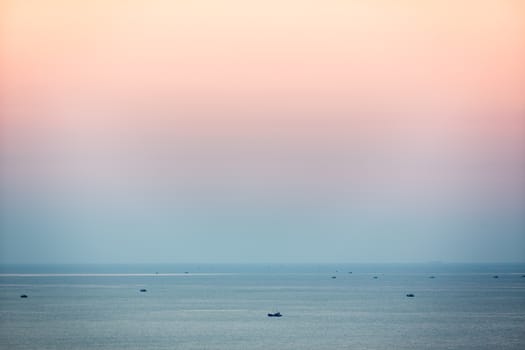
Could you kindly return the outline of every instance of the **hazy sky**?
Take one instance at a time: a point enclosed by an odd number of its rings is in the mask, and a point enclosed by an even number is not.
[[[0,0],[0,262],[302,262],[525,261],[525,2],[518,0],[353,0],[254,0]]]

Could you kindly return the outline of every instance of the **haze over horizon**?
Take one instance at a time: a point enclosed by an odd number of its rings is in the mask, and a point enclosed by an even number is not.
[[[0,263],[14,263],[281,262],[525,262],[525,2],[512,0],[414,1],[283,1],[199,0],[187,2],[133,0],[47,1],[2,0],[0,8]]]

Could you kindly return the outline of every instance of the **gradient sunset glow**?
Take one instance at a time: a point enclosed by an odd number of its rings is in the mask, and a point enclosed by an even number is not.
[[[256,261],[525,261],[525,2],[517,0],[444,1],[378,0],[367,1],[111,0],[0,0],[0,247],[4,262]]]

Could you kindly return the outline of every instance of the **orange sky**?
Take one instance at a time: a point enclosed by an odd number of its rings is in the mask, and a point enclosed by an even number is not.
[[[63,0],[33,1],[3,0],[2,51],[1,62],[4,91],[8,105],[26,104],[27,100],[56,106],[71,103],[143,103],[151,98],[157,106],[191,100],[218,99],[235,108],[248,104],[292,104],[301,112],[310,108],[343,110],[361,105],[406,105],[450,104],[482,109],[489,107],[515,109],[522,107],[525,81],[525,20],[525,5],[520,1],[269,1],[260,2],[240,1],[67,1]]]

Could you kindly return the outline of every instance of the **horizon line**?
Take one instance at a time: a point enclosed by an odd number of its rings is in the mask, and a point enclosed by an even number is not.
[[[217,262],[207,261],[199,262],[195,261],[154,262],[0,262],[0,266],[4,265],[174,265],[178,264],[183,265],[197,264],[210,265],[334,265],[341,264],[345,265],[352,264],[382,264],[401,265],[414,264],[412,265],[423,264],[427,265],[430,264],[525,264],[525,260],[521,261],[416,261],[409,262],[411,261],[392,261],[388,262],[374,261],[358,261],[336,262],[325,262],[313,261],[309,262],[305,261],[291,262],[284,262],[280,261],[272,262]]]

